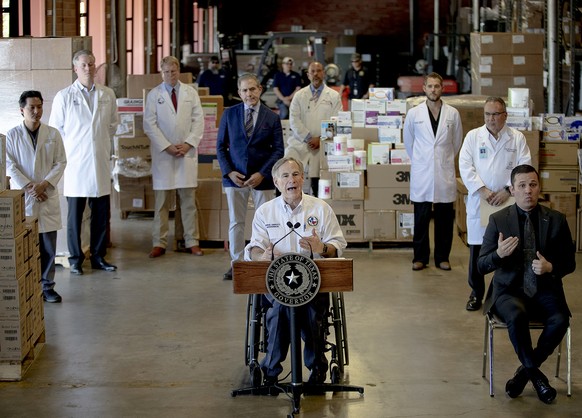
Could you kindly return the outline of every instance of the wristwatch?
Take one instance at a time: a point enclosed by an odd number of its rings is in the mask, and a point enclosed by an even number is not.
[[[326,245],[324,242],[323,247],[323,249],[321,253],[319,254],[321,255],[327,253],[328,249],[327,243]]]

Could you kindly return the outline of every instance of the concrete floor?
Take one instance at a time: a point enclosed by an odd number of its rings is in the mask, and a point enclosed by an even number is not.
[[[46,345],[22,382],[0,382],[0,417],[254,417],[261,418],[284,417],[291,412],[291,403],[286,397],[230,396],[231,390],[248,384],[248,370],[244,365],[244,348],[246,296],[232,294],[232,283],[221,280],[230,260],[222,248],[207,248],[204,258],[169,252],[161,259],[149,260],[151,218],[133,216],[121,222],[114,213],[112,236],[115,245],[107,259],[120,267],[117,273],[92,272],[87,264],[85,277],[70,276],[67,269],[58,268],[57,288],[65,301],[61,304],[45,304]],[[496,331],[496,398],[488,397],[488,384],[481,376],[484,318],[479,312],[467,312],[464,307],[469,292],[466,280],[468,249],[455,237],[450,273],[432,267],[420,272],[411,272],[411,248],[378,249],[371,252],[364,248],[348,249],[344,256],[354,259],[354,292],[345,294],[350,357],[345,376],[348,383],[365,387],[364,397],[356,393],[303,397],[299,417],[347,417],[354,418],[413,417],[556,417],[582,416],[582,361],[577,354],[582,348],[582,332],[578,332],[582,307],[582,269],[566,279],[565,287],[573,314],[573,397],[567,398],[565,382],[553,377],[554,355],[543,367],[559,394],[553,406],[540,403],[530,385],[519,399],[508,398],[502,389],[518,364],[505,331]],[[576,256],[581,267],[582,257]]]

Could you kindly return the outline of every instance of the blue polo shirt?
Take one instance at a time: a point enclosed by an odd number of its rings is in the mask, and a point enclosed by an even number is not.
[[[297,87],[301,88],[302,82],[300,74],[292,70],[288,75],[281,71],[276,73],[273,82],[273,87],[277,87],[285,97],[291,95],[295,91]]]
[[[207,70],[200,74],[198,81],[198,87],[208,87],[210,95],[224,95],[227,90],[226,84],[227,80],[226,72],[221,68],[216,75],[211,70]]]

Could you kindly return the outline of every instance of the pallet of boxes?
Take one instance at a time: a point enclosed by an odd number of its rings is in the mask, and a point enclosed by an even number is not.
[[[42,296],[38,222],[36,217],[25,217],[24,191],[19,190],[2,190],[0,194],[0,358],[0,381],[14,381],[21,380],[43,348],[45,340],[44,313]],[[1,176],[5,180],[5,166],[3,166]],[[3,189],[6,184],[2,182]]]
[[[368,242],[371,249],[374,242],[412,242],[414,220],[412,203],[409,197],[410,163],[402,142],[403,119],[407,109],[407,102],[403,99],[394,99],[394,88],[372,88],[368,100],[352,100],[350,112],[340,112],[336,120],[322,121],[322,157],[319,189],[321,198],[328,199],[337,217],[347,242]]]

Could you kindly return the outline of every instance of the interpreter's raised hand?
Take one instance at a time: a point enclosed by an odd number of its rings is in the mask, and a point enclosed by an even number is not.
[[[504,258],[510,256],[514,252],[517,247],[519,242],[519,238],[511,236],[506,239],[504,239],[503,233],[499,232],[498,247],[496,251],[500,258]]]

